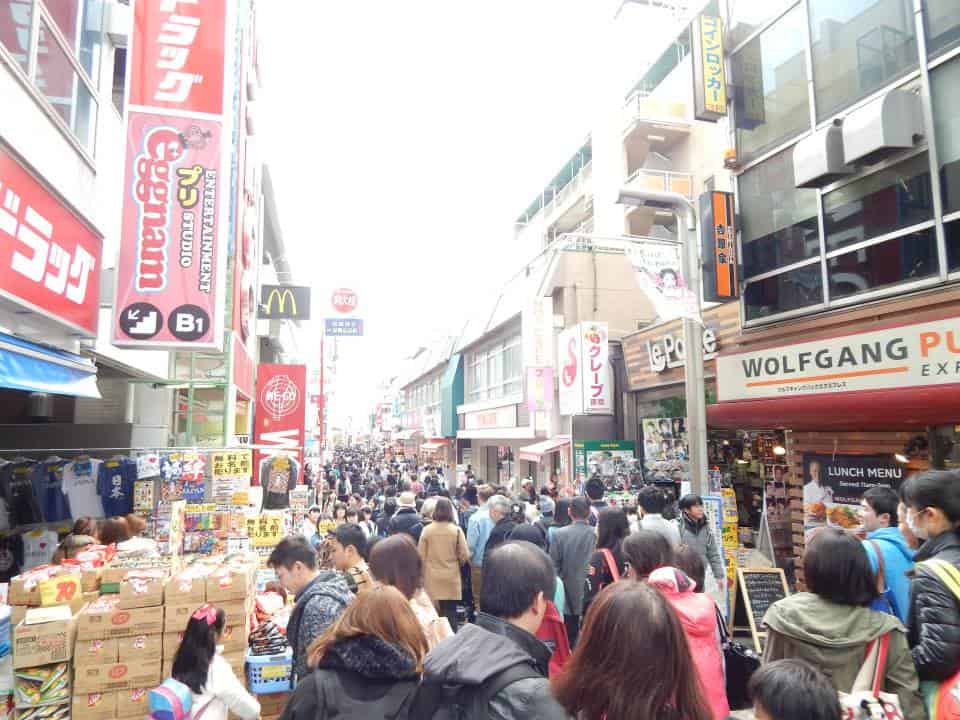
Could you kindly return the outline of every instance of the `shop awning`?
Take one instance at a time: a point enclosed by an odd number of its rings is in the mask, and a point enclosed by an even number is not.
[[[424,443],[420,445],[420,451],[435,451],[440,449],[448,445],[448,441],[444,439],[438,440],[432,440]]]
[[[553,452],[569,444],[571,439],[569,435],[559,435],[552,438],[520,448],[518,452],[518,459],[533,462],[541,462],[543,455]]]
[[[65,351],[52,349],[5,334],[0,333],[0,387],[16,389],[31,392],[55,394],[99,399],[101,396],[96,383],[97,371],[95,364],[89,359]]]
[[[946,384],[938,386],[916,387],[843,393],[828,395],[822,394],[769,399],[720,402],[707,407],[708,427],[747,430],[753,429],[836,430],[890,430],[920,428],[931,425],[956,424],[960,421],[960,384]]]

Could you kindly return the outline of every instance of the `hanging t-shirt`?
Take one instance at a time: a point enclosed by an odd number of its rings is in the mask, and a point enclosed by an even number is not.
[[[23,543],[20,535],[12,535],[5,537],[0,537],[0,582],[7,583],[14,577],[20,574],[23,561]]]
[[[23,560],[22,571],[28,571],[40,565],[49,564],[58,545],[58,534],[50,530],[42,530],[38,529],[22,535],[23,547]]]
[[[31,524],[42,522],[42,516],[34,492],[32,480],[34,461],[16,461],[5,465],[2,469],[4,493],[8,504],[10,522],[15,526]]]
[[[107,517],[122,516],[130,513],[133,507],[133,491],[137,473],[137,466],[135,462],[127,459],[112,459],[102,462],[98,472],[98,484],[97,489]]]
[[[59,521],[68,519],[72,517],[67,499],[62,489],[63,471],[67,462],[61,459],[52,459],[38,463],[33,467],[32,478],[33,489],[43,515],[44,521]]]
[[[289,491],[295,487],[299,478],[299,465],[293,458],[278,456],[264,459],[261,464],[260,474],[261,484],[264,489],[263,509],[284,509],[289,507]]]
[[[137,473],[137,479],[144,479],[157,477],[160,475],[161,461],[159,453],[151,452],[139,455],[136,459]]]
[[[72,513],[73,518],[85,517],[101,518],[105,516],[104,509],[98,491],[98,478],[99,468],[102,461],[97,459],[88,458],[71,462],[65,467],[63,475],[63,492],[67,495]]]

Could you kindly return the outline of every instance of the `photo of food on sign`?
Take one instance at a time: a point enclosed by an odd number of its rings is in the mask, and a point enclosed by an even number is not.
[[[885,486],[898,490],[906,471],[891,455],[833,455],[808,453],[803,455],[803,496],[805,529],[824,526],[856,531],[862,527],[859,509],[862,496],[870,487]]]

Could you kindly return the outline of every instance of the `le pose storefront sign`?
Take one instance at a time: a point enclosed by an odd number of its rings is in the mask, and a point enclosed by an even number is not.
[[[873,331],[724,356],[717,358],[718,380],[718,397],[719,401],[760,400],[805,395],[839,394],[852,392],[920,388],[960,383],[960,316],[916,324],[894,326]]]

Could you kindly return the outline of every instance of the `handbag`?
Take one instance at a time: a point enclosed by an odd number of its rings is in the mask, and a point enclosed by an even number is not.
[[[947,720],[960,716],[960,670],[945,680],[939,683],[926,681],[921,683],[921,690],[930,720]],[[944,586],[952,592],[956,599],[960,603],[960,571],[951,563],[935,558],[918,563],[918,566],[928,570],[936,576]]]
[[[716,607],[717,623],[720,636],[721,649],[724,657],[725,679],[725,686],[728,703],[731,710],[738,710],[752,708],[752,703],[748,691],[748,686],[751,676],[760,667],[761,659],[753,649],[735,640],[730,636],[725,619],[718,606]]]
[[[899,615],[895,596],[892,590],[887,587],[885,580],[885,561],[879,545],[875,540],[867,540],[873,548],[878,560],[877,585],[878,597],[871,605],[871,609],[889,614],[899,618]]]
[[[838,692],[841,708],[841,716],[843,720],[905,720],[897,694],[882,692],[890,639],[890,634],[888,633],[868,644],[865,659],[856,677],[850,693]]]

